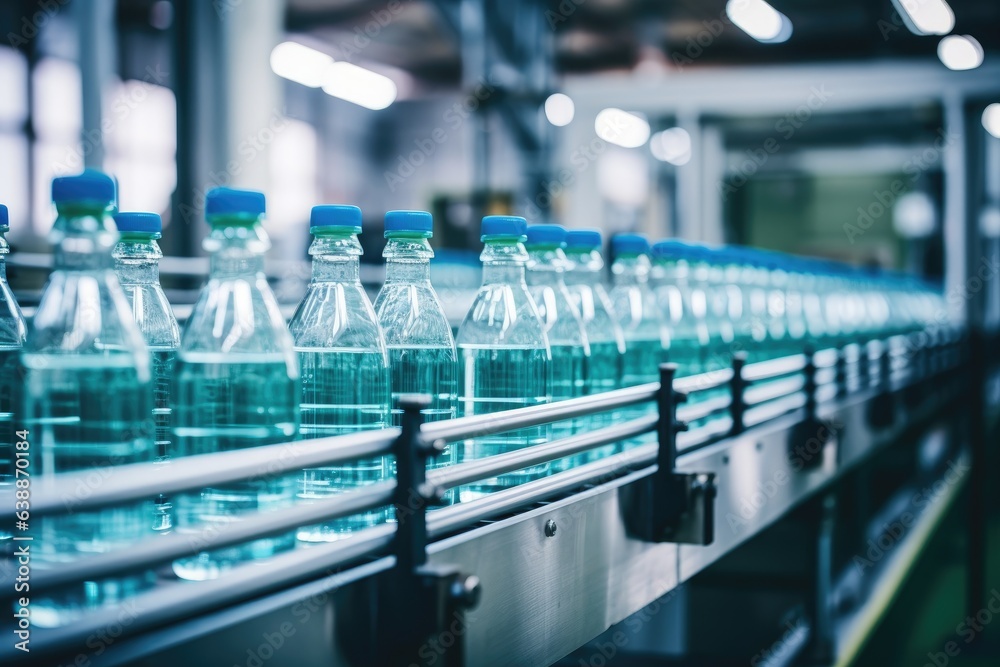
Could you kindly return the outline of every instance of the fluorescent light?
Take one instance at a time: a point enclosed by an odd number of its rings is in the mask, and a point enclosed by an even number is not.
[[[372,110],[379,110],[388,107],[397,97],[397,88],[392,79],[372,71],[347,62],[338,61],[333,63],[328,67],[323,85],[323,91],[330,95]]]
[[[544,110],[546,117],[551,124],[560,127],[567,125],[573,120],[575,113],[575,106],[573,100],[568,96],[562,93],[556,93],[549,96],[544,103]]]
[[[595,130],[600,138],[610,143],[627,148],[633,148],[641,146],[650,138],[650,128],[648,122],[640,116],[615,108],[607,108],[598,113],[595,122]]]
[[[650,148],[653,155],[656,159],[676,165],[683,165],[691,160],[691,137],[687,131],[679,127],[675,127],[654,134],[650,140]]]
[[[982,123],[985,128],[993,137],[1000,138],[1000,103],[992,103],[986,107],[982,115]]]
[[[732,22],[753,38],[763,42],[782,42],[787,40],[792,31],[790,20],[763,0],[728,0],[726,7],[726,14]]]
[[[949,35],[940,41],[938,47],[938,55],[943,64],[951,70],[967,70],[976,68],[982,64],[984,56],[983,50],[979,42],[970,35]]]
[[[946,35],[954,29],[955,17],[951,8],[945,0],[892,0],[904,23],[910,31],[918,35]]]
[[[270,64],[273,72],[279,76],[312,88],[320,87],[324,82],[327,68],[334,62],[331,56],[301,44],[289,41],[278,44],[272,51],[270,57]]]

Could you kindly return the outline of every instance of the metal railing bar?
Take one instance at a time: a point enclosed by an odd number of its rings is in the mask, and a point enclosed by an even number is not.
[[[801,390],[805,385],[806,381],[803,376],[794,376],[784,379],[776,380],[760,386],[754,386],[747,389],[744,394],[746,406],[752,406],[761,404]]]
[[[370,509],[390,504],[396,484],[394,480],[375,484],[336,496],[316,501],[309,505],[299,505],[284,509],[243,516],[224,526],[210,525],[190,533],[175,532],[167,535],[152,537],[122,549],[83,558],[64,567],[49,569],[38,567],[32,570],[32,590],[44,590],[72,583],[103,579],[123,572],[146,569],[159,564],[209,551],[295,530],[298,527],[311,525],[355,514]],[[14,571],[0,578],[4,591],[14,595]]]
[[[805,406],[807,399],[804,394],[789,395],[776,400],[761,404],[747,410],[745,420],[747,427],[756,426]]]
[[[182,492],[221,486],[255,478],[270,478],[308,468],[335,465],[388,454],[400,430],[388,429],[308,440],[300,440],[239,450],[183,457],[161,464],[139,463],[33,478],[31,508],[33,518],[48,514],[87,511],[110,505],[150,500],[157,494],[172,496]],[[0,492],[0,521],[14,516],[14,502],[5,502],[7,497]]]
[[[714,389],[727,385],[731,380],[733,375],[733,371],[731,367],[722,368],[694,375],[685,376],[675,379],[674,386],[675,391],[685,394],[691,394],[702,391]]]
[[[744,379],[751,382],[779,377],[804,370],[808,359],[802,353],[790,356],[749,364],[744,367]]]
[[[703,426],[684,432],[678,433],[676,437],[678,452],[686,452],[706,444],[722,436],[730,434],[732,429],[732,419],[728,416],[720,416],[720,417]]]
[[[726,395],[709,398],[692,403],[684,404],[677,408],[677,419],[683,422],[688,423],[703,419],[717,412],[728,409],[732,402],[731,396]]]
[[[287,552],[264,561],[256,561],[237,566],[217,579],[199,582],[181,582],[160,587],[137,596],[128,602],[131,613],[129,623],[121,623],[121,608],[113,607],[91,611],[77,621],[61,627],[46,629],[36,627],[33,631],[32,660],[70,650],[78,651],[85,641],[110,627],[121,627],[124,637],[256,597],[320,576],[332,576],[336,570],[359,560],[384,551],[390,546],[395,532],[395,525],[381,525],[361,532],[346,539]],[[23,653],[13,648],[13,642],[6,642],[0,649],[0,664],[24,657]]]
[[[424,424],[420,430],[426,439],[450,442],[536,426],[581,416],[618,409],[655,400],[659,386],[657,382],[585,396],[568,400],[493,413],[458,418]]]
[[[556,460],[653,431],[658,421],[657,414],[645,417],[589,432],[564,438],[548,443],[466,462],[440,469],[429,471],[427,475],[428,482],[444,488],[452,488],[546,462]]]
[[[443,508],[428,515],[428,531],[430,536],[436,539],[484,520],[504,515],[522,506],[531,504],[586,484],[601,483],[619,476],[627,471],[648,466],[655,462],[658,445],[651,443],[638,446],[599,460],[507,489],[497,491],[478,499]]]

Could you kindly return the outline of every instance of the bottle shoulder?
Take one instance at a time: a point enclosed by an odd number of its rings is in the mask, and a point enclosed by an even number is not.
[[[525,347],[549,347],[544,328],[532,298],[523,284],[490,283],[481,287],[455,338],[458,345],[468,344],[499,345]]]
[[[25,319],[19,305],[5,280],[0,280],[0,346],[7,347],[20,347],[26,338],[27,328]]]
[[[385,342],[372,304],[364,290],[359,284],[334,282],[313,282],[310,286],[289,323],[289,329],[297,348],[354,348],[374,350],[385,352]]]
[[[144,359],[148,370],[148,350],[136,323],[133,319],[128,301],[112,271],[57,271],[52,273],[43,291],[30,326],[24,348],[29,353],[52,354],[130,354],[138,360]]]
[[[292,340],[276,299],[265,279],[249,276],[221,279],[213,277],[203,289],[182,332],[181,339],[181,351],[267,354],[290,354],[293,348]]]
[[[177,347],[180,342],[180,329],[171,307],[161,287],[157,284],[134,285],[122,285],[123,291],[130,306],[134,320],[148,345],[160,347]]]
[[[450,325],[437,294],[429,285],[396,283],[385,284],[378,294],[374,304],[376,315],[387,345],[413,344],[454,347],[454,341]]]

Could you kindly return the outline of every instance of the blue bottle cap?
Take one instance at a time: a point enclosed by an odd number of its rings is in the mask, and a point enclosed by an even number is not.
[[[483,217],[481,232],[483,241],[487,237],[492,237],[503,236],[520,238],[526,236],[527,224],[526,220],[522,217],[517,216],[495,215]]]
[[[563,226],[552,224],[541,224],[527,227],[527,244],[532,245],[564,245],[567,234],[567,230]]]
[[[602,235],[600,231],[588,229],[576,229],[567,231],[566,242],[568,248],[583,250],[591,250],[602,247]]]
[[[648,253],[650,249],[650,245],[648,241],[644,236],[638,234],[624,233],[615,235],[612,240],[612,246],[616,254],[643,254]]]
[[[159,234],[162,230],[162,223],[160,215],[152,212],[120,212],[114,215],[114,220],[119,231],[122,232],[133,232],[155,234]]]
[[[0,204],[0,229],[9,230],[9,213],[7,205]]]
[[[265,197],[262,192],[247,190],[242,190],[224,187],[218,187],[210,190],[206,195],[205,210],[206,216],[221,215],[243,215],[257,217],[265,214]]]
[[[428,234],[428,239],[433,233],[433,219],[430,213],[422,211],[408,210],[393,210],[386,213],[384,217],[384,227],[386,237],[392,232],[412,232]]]
[[[105,173],[91,169],[87,169],[78,175],[53,178],[52,185],[52,199],[55,204],[87,202],[98,204],[107,207],[116,203],[117,194],[115,181]]]
[[[359,234],[362,230],[362,213],[359,207],[351,205],[319,205],[313,207],[311,211],[310,224],[310,229],[323,228],[345,228]]]
[[[651,250],[652,255],[659,259],[691,259],[696,253],[696,246],[674,239],[667,239],[656,242],[652,245]]]

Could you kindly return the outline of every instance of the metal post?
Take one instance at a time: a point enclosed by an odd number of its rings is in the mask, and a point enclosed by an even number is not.
[[[733,374],[730,381],[731,399],[730,411],[732,422],[731,435],[738,435],[745,430],[744,417],[746,407],[744,396],[747,384],[743,376],[743,370],[747,360],[746,352],[738,352],[733,354],[732,360]]]
[[[397,475],[397,485],[393,502],[397,524],[395,551],[398,566],[402,572],[411,573],[427,562],[426,547],[427,540],[426,509],[428,501],[433,500],[434,492],[426,483],[426,460],[433,450],[424,445],[420,433],[422,418],[421,410],[430,405],[430,398],[424,395],[407,395],[400,398],[402,412],[401,433],[395,444],[395,451]]]
[[[657,430],[659,447],[657,456],[658,472],[659,476],[672,475],[676,461],[676,437],[678,429],[676,418],[676,411],[678,395],[673,391],[673,382],[678,368],[677,364],[665,363],[659,366],[660,378],[660,387],[657,400],[659,419]]]

